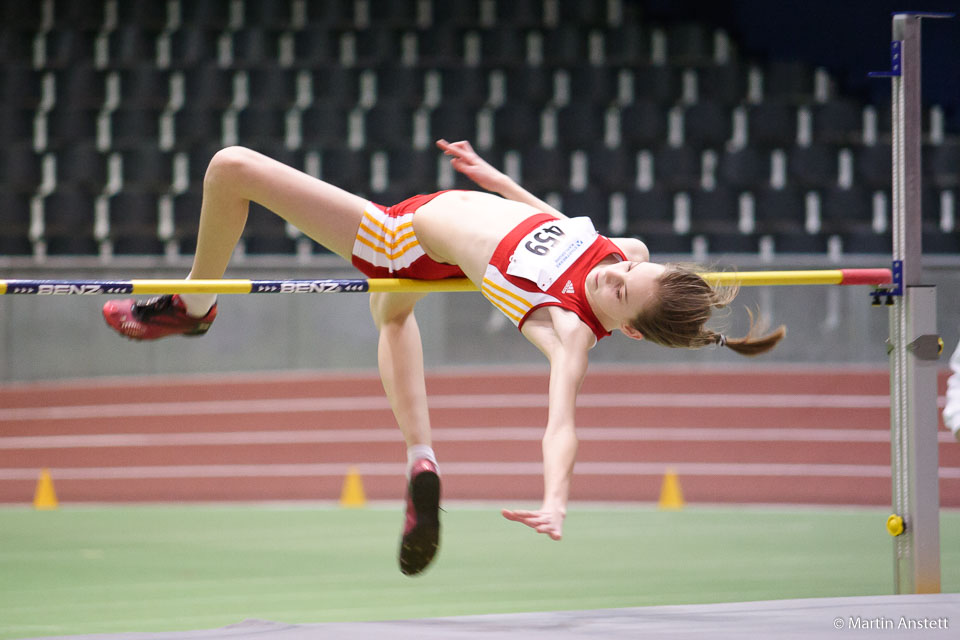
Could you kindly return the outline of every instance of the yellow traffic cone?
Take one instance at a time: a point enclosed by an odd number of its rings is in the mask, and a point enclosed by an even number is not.
[[[677,475],[672,469],[668,469],[663,480],[658,506],[661,510],[678,510],[682,509],[684,505],[684,501],[679,481]]]
[[[34,508],[38,510],[54,510],[58,508],[58,502],[54,488],[52,478],[48,469],[43,469],[36,487],[34,499]]]
[[[362,479],[358,471],[355,467],[351,467],[348,471],[343,484],[340,501],[341,507],[354,508],[365,507],[366,501]]]

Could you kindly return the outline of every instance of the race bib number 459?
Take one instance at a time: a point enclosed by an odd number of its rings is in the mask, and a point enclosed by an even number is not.
[[[542,291],[546,291],[589,247],[598,235],[590,219],[586,217],[555,220],[545,222],[526,235],[519,243],[510,259],[507,274],[522,277],[536,283]]]

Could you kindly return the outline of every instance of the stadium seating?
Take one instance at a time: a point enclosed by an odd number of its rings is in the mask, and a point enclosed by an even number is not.
[[[469,139],[496,165],[508,161],[527,188],[576,214],[590,215],[601,229],[636,234],[665,251],[689,252],[698,237],[711,252],[756,252],[762,244],[784,253],[823,253],[833,238],[848,252],[888,252],[891,171],[889,108],[846,95],[826,73],[804,61],[755,59],[745,55],[727,32],[696,20],[660,23],[645,17],[642,3],[563,0],[149,0],[72,2],[0,0],[0,195],[4,202],[0,256],[47,256],[183,255],[192,251],[205,163],[224,144],[244,144],[382,203],[443,187],[470,187],[468,180],[446,171],[431,142],[438,138]],[[957,250],[956,202],[960,189],[960,141],[955,132],[924,139],[924,244],[937,253]],[[275,217],[255,208],[243,239],[247,254],[303,255],[302,238]]]

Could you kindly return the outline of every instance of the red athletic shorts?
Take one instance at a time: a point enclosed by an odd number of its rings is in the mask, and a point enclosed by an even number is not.
[[[438,262],[427,256],[416,237],[413,227],[413,215],[417,209],[442,192],[417,195],[390,207],[385,207],[368,201],[357,235],[353,251],[352,264],[369,278],[408,278],[422,280],[433,280],[465,276],[458,266]]]

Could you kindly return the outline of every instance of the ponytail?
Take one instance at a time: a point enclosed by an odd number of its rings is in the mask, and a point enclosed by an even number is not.
[[[721,333],[710,332],[719,347],[726,347],[741,355],[748,356],[755,356],[770,351],[786,336],[786,328],[783,324],[775,330],[764,335],[757,336],[758,328],[754,321],[753,313],[748,309],[748,313],[750,317],[750,328],[746,336],[742,338],[729,338]]]
[[[646,339],[663,346],[674,347],[695,348],[712,345],[728,348],[741,355],[752,356],[770,351],[786,335],[786,328],[782,325],[770,333],[758,335],[763,329],[755,323],[753,313],[748,309],[750,317],[750,327],[747,335],[741,338],[732,338],[704,327],[711,317],[713,309],[726,307],[738,293],[738,286],[712,286],[703,279],[694,268],[685,265],[669,264],[658,280],[658,289],[655,302],[644,308],[631,324]]]

